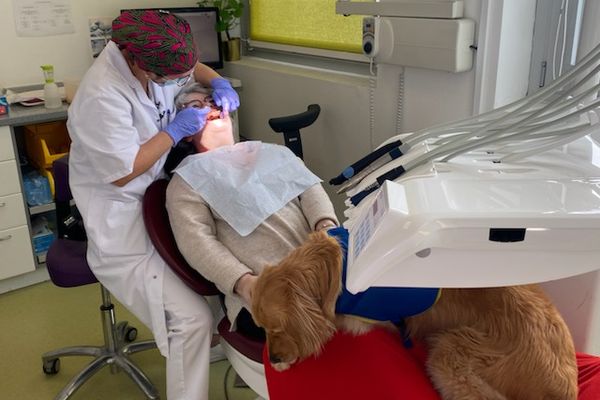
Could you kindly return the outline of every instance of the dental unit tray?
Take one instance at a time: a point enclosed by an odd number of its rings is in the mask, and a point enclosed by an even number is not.
[[[501,108],[463,120],[392,137],[371,153],[351,165],[329,181],[347,195],[344,226],[350,230],[347,287],[355,294],[372,286],[437,287],[493,287],[534,283],[559,279],[600,269],[600,116],[600,84],[596,79],[600,73],[600,44],[579,62],[576,67],[539,92]]]
[[[600,145],[589,137],[568,145],[568,151],[551,151],[538,156],[526,163],[512,165],[492,163],[489,156],[474,154],[458,158],[452,163],[434,163],[397,182],[386,181],[376,195],[366,201],[355,210],[356,217],[349,220],[350,232],[347,287],[353,294],[372,286],[444,287],[489,287],[524,284],[553,280],[592,271],[600,267]]]

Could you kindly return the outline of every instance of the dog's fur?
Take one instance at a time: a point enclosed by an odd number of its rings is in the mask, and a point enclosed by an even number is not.
[[[412,338],[425,340],[429,349],[427,368],[433,383],[445,400],[461,399],[577,400],[577,370],[573,342],[567,327],[556,309],[536,285],[514,287],[482,289],[444,289],[439,300],[430,310],[406,320],[408,330]],[[312,233],[306,243],[295,250],[278,265],[265,268],[259,277],[253,296],[252,313],[257,324],[265,329],[270,359],[275,368],[282,370],[297,361],[318,353],[338,328],[361,334],[369,329],[363,322],[334,314],[335,302],[341,290],[341,249],[336,240],[322,232]]]

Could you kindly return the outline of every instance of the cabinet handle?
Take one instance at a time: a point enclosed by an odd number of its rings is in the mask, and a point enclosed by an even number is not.
[[[8,235],[4,237],[0,238],[0,242],[5,241],[6,241],[12,238],[12,235],[8,234],[10,235]]]

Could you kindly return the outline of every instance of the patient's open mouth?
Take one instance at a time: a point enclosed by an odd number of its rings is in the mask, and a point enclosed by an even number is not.
[[[216,107],[212,107],[212,109],[207,116],[207,120],[209,121],[212,120],[219,119],[221,115],[221,111],[220,109]]]

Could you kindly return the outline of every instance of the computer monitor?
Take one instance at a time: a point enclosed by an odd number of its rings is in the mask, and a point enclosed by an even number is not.
[[[220,33],[216,31],[216,27],[219,14],[218,8],[214,7],[190,7],[188,8],[149,8],[153,10],[165,10],[177,15],[185,20],[189,23],[198,51],[200,62],[214,69],[219,69],[223,67],[223,59],[222,46],[220,38]],[[127,10],[120,10],[122,12]]]

